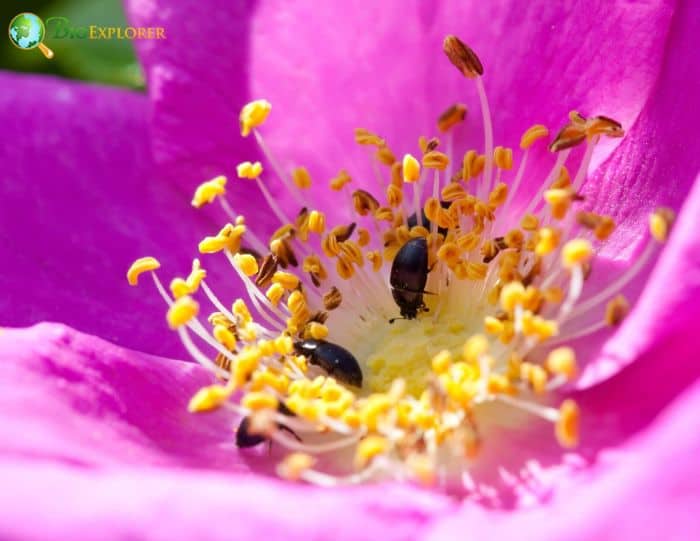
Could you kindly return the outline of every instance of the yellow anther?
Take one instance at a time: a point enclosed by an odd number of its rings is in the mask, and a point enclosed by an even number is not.
[[[263,124],[270,113],[271,105],[267,100],[261,99],[247,103],[242,109],[239,116],[241,135],[245,137],[249,135],[251,130]]]
[[[325,339],[328,335],[329,331],[328,327],[322,324],[316,322],[312,322],[307,325],[306,330],[309,336],[314,339],[319,340]]]
[[[246,372],[251,373],[258,367],[262,354],[261,350],[259,348],[249,346],[245,348],[238,354],[235,366],[240,368]]]
[[[558,334],[558,325],[556,321],[552,320],[547,320],[539,316],[534,316],[531,311],[526,311],[523,313],[522,322],[523,333],[527,336],[537,338],[540,342]]]
[[[191,293],[190,289],[185,280],[181,278],[177,277],[170,282],[169,288],[174,298],[177,299]]]
[[[236,264],[246,276],[252,276],[258,273],[259,269],[258,264],[254,256],[250,254],[239,254],[234,254],[234,261]]]
[[[304,473],[310,469],[311,469],[315,462],[315,460],[311,455],[304,453],[297,452],[289,455],[280,463],[277,469],[277,472],[280,477],[292,481],[296,481],[300,480]]]
[[[437,122],[438,130],[443,133],[447,132],[450,128],[465,120],[467,113],[467,107],[460,103],[458,103],[451,106],[440,115]]]
[[[316,210],[310,212],[308,219],[308,226],[309,230],[313,232],[318,234],[322,234],[325,230],[326,221],[325,214]]]
[[[237,343],[235,335],[224,325],[215,325],[213,329],[212,333],[215,339],[229,350],[234,350],[236,347],[236,343]]]
[[[421,152],[421,154],[425,154],[429,150],[427,148],[428,144],[428,140],[426,136],[420,135],[418,141],[418,146]]]
[[[245,342],[252,342],[256,341],[258,337],[257,335],[257,331],[255,327],[251,325],[247,325],[242,327],[238,330],[241,340]]]
[[[609,326],[615,326],[620,324],[629,313],[630,307],[629,303],[623,295],[618,295],[606,304],[605,321]]]
[[[446,242],[438,249],[437,256],[441,261],[443,261],[450,267],[454,266],[459,260],[460,256],[460,251],[458,247],[455,243],[451,242]]]
[[[195,191],[191,204],[196,208],[200,208],[205,204],[213,202],[217,197],[226,193],[225,187],[228,179],[224,176],[218,176],[213,179],[200,184]]]
[[[446,373],[448,369],[452,362],[452,358],[451,353],[447,350],[442,350],[436,355],[432,358],[431,363],[432,371],[437,374],[441,374]]]
[[[127,281],[132,286],[137,286],[139,276],[145,272],[152,271],[160,268],[160,263],[154,258],[149,256],[147,257],[139,258],[130,266],[127,272]]]
[[[438,218],[441,207],[440,203],[435,197],[429,197],[425,203],[423,209],[428,220],[435,222]]]
[[[675,214],[671,209],[665,208],[658,208],[650,215],[649,225],[651,234],[656,241],[660,243],[665,243],[667,239],[673,223],[675,219]]]
[[[567,204],[571,202],[574,195],[573,191],[569,188],[558,188],[554,189],[549,189],[544,192],[544,197],[545,201],[551,205],[563,204]]]
[[[282,285],[278,283],[274,283],[269,287],[265,293],[265,295],[270,301],[273,305],[277,306],[285,293],[285,289]]]
[[[274,341],[274,347],[276,352],[281,355],[287,355],[291,354],[294,350],[294,342],[291,337],[286,335],[278,336]]]
[[[246,324],[252,322],[252,317],[243,299],[238,298],[234,303],[233,302],[232,311],[239,319],[241,324]]]
[[[615,229],[615,223],[612,218],[607,216],[603,216],[600,221],[598,225],[595,227],[594,232],[595,237],[599,240],[606,240],[612,234]]]
[[[359,215],[364,216],[370,213],[374,213],[379,207],[379,202],[368,192],[364,190],[356,190],[352,195],[353,203],[355,210]]]
[[[499,335],[503,332],[504,328],[504,322],[492,316],[488,316],[484,318],[484,328],[487,333],[495,335]]]
[[[363,145],[369,145],[378,147],[382,147],[386,145],[385,140],[377,135],[363,128],[356,128],[354,134],[355,132],[355,140],[358,144]]]
[[[571,180],[569,172],[566,166],[562,165],[559,172],[557,179],[555,179],[551,186],[552,189],[556,189],[567,188],[571,186]]]
[[[192,319],[197,316],[199,310],[199,306],[197,302],[189,296],[183,296],[175,301],[170,307],[167,313],[167,320],[170,328],[175,329],[187,324]]]
[[[403,178],[404,182],[409,183],[413,183],[417,182],[420,178],[420,164],[417,159],[410,154],[405,154],[403,158],[402,164]]]
[[[441,152],[437,151],[431,151],[424,154],[422,158],[422,165],[427,168],[432,169],[436,169],[442,171],[446,169],[450,162],[449,157],[445,154]]]
[[[575,378],[578,372],[577,364],[574,350],[569,347],[561,347],[553,350],[547,355],[546,366],[551,373],[564,376],[567,380],[571,380]]]
[[[443,200],[448,201],[454,201],[463,198],[466,194],[464,187],[460,184],[455,182],[451,182],[446,186],[442,189],[441,194]]]
[[[325,236],[322,241],[321,246],[322,250],[327,257],[331,258],[337,256],[340,252],[340,246],[335,235],[331,234]]]
[[[390,207],[395,208],[400,207],[402,203],[403,199],[403,192],[401,187],[394,184],[389,184],[386,189],[387,202]]]
[[[560,233],[556,229],[549,227],[544,227],[539,230],[537,235],[538,239],[536,244],[535,251],[536,255],[540,256],[544,256],[549,254],[555,250],[559,243]]]
[[[568,399],[561,404],[559,411],[559,417],[556,423],[555,432],[558,441],[563,447],[572,448],[577,446],[579,439],[579,427],[580,413],[578,405],[572,400]]]
[[[586,133],[589,138],[591,138],[597,135],[605,135],[609,137],[621,137],[625,134],[620,123],[608,117],[602,116],[596,116],[586,121]]]
[[[199,243],[198,248],[199,252],[205,254],[211,254],[219,252],[223,250],[228,246],[229,242],[227,238],[218,236],[216,237],[210,236],[205,238]]]
[[[370,243],[371,239],[370,232],[365,228],[358,228],[357,232],[358,236],[358,243],[360,247],[365,247]]]
[[[522,305],[525,297],[525,289],[522,283],[518,282],[511,282],[504,285],[500,294],[500,303],[502,308],[508,312],[514,312],[516,305]]]
[[[385,437],[371,435],[364,438],[357,446],[354,463],[357,469],[361,469],[366,466],[377,456],[387,452],[390,447],[390,443]]]
[[[520,143],[520,148],[524,150],[531,147],[533,143],[539,139],[543,138],[548,136],[549,132],[545,126],[540,124],[536,124],[531,127],[522,135]]]
[[[513,229],[508,232],[504,237],[504,241],[508,248],[521,249],[523,245],[524,241],[524,236],[522,232],[518,229]]]
[[[514,390],[509,380],[506,376],[502,374],[493,373],[489,375],[487,387],[489,393],[494,394],[513,394]]]
[[[541,394],[546,391],[547,377],[547,372],[541,366],[537,365],[533,365],[529,373],[529,383],[531,384],[533,391],[537,394]]]
[[[237,165],[236,169],[238,178],[243,178],[253,180],[258,178],[261,174],[263,170],[261,163],[257,161],[253,163],[247,161],[241,163]]]
[[[271,236],[271,240],[285,240],[293,236],[295,232],[295,227],[291,224],[284,224],[275,231]],[[297,218],[297,220],[300,224],[304,222],[304,219]],[[308,221],[308,213],[305,216],[306,221]]]
[[[291,292],[288,299],[287,305],[291,313],[294,314],[301,313],[307,309],[307,305],[306,300],[302,292],[298,290]]]
[[[351,178],[347,171],[341,170],[338,175],[330,180],[330,188],[335,191],[340,191],[346,185],[351,182]]]
[[[211,411],[218,408],[226,402],[232,394],[232,387],[228,386],[215,385],[211,385],[198,390],[190,400],[187,408],[190,413],[197,413]]]
[[[386,146],[381,146],[377,151],[375,155],[378,160],[382,163],[388,166],[392,165],[396,162],[396,158],[393,152]]]
[[[481,239],[479,235],[473,232],[462,234],[456,238],[456,242],[460,249],[466,252],[473,250],[477,247]]]
[[[191,294],[197,291],[201,283],[206,277],[206,272],[201,266],[199,259],[195,258],[192,263],[192,269],[186,280],[186,284]]]
[[[489,203],[495,207],[502,205],[506,200],[508,193],[508,186],[504,183],[500,181],[494,188],[489,195]]]
[[[369,262],[372,264],[372,268],[374,272],[378,272],[382,267],[383,263],[383,259],[382,254],[378,251],[371,251],[366,253],[366,256]]]
[[[485,335],[479,334],[475,334],[466,341],[463,347],[463,358],[467,363],[478,364],[481,356],[487,352],[489,348],[489,342]]]
[[[300,281],[298,277],[291,273],[283,271],[278,271],[274,273],[272,279],[273,283],[279,284],[285,289],[289,291],[295,290],[299,285]]]
[[[303,189],[308,189],[312,184],[312,180],[310,175],[308,171],[305,167],[299,167],[294,169],[292,173],[292,179],[294,183],[298,188]]]
[[[503,147],[498,145],[494,150],[494,162],[496,166],[500,169],[504,170],[508,170],[512,169],[513,161],[512,149]]]
[[[341,279],[347,280],[353,277],[355,272],[354,268],[351,262],[345,257],[338,257],[336,261],[336,272]]]
[[[561,129],[555,137],[554,141],[549,145],[549,151],[556,152],[566,149],[571,148],[583,142],[586,136],[585,126],[582,125],[576,122],[570,122]]]
[[[427,153],[431,152],[437,149],[440,143],[439,139],[435,137],[428,139],[424,136],[420,136],[418,142],[420,150],[423,155]]]
[[[277,408],[278,402],[277,398],[275,396],[261,392],[250,392],[243,397],[241,401],[242,406],[252,411],[257,411],[265,409],[273,409]]]
[[[483,67],[479,59],[472,49],[463,43],[460,39],[453,35],[448,35],[443,42],[443,49],[452,64],[465,76],[470,78],[474,78],[483,74]]]
[[[475,150],[468,150],[465,154],[462,165],[462,179],[466,181],[477,176],[482,172],[485,162],[485,157],[477,154]]]
[[[562,251],[562,263],[565,268],[571,269],[576,266],[586,263],[593,257],[593,248],[590,242],[585,239],[574,239],[564,244]]]
[[[349,261],[359,266],[364,266],[364,260],[362,252],[358,244],[351,240],[347,240],[339,244],[342,253],[349,259]]]

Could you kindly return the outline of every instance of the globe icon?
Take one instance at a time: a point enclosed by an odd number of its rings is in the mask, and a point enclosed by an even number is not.
[[[18,47],[22,49],[34,49],[43,40],[45,32],[43,21],[37,16],[31,13],[21,13],[13,18],[9,27],[10,40]]]
[[[45,27],[42,19],[33,13],[26,12],[16,15],[11,21],[9,27],[9,37],[11,42],[17,47],[21,49],[28,50],[33,49],[38,47],[47,58],[53,57],[53,52],[42,43],[45,35]]]

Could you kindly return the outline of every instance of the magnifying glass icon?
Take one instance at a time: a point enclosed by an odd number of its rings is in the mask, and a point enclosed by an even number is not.
[[[34,14],[29,12],[25,12],[17,15],[10,21],[8,32],[10,40],[17,48],[24,50],[29,50],[37,48],[42,52],[47,59],[53,58],[54,52],[42,42],[45,36],[45,26],[41,18]]]

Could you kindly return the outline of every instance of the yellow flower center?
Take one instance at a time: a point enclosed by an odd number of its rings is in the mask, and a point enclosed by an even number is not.
[[[592,153],[601,136],[622,137],[622,126],[606,116],[585,118],[574,111],[548,147],[557,155],[537,194],[522,194],[529,149],[550,134],[547,127],[536,124],[522,135],[519,151],[495,145],[482,65],[476,54],[455,36],[447,36],[443,50],[462,75],[475,81],[484,124],[484,152],[469,148],[462,156],[453,152],[452,132],[467,117],[464,104],[451,105],[437,120],[436,129],[444,139],[419,137],[416,155],[406,153],[400,162],[385,139],[367,129],[356,129],[355,142],[368,148],[379,169],[380,191],[350,190],[353,178],[343,169],[328,183],[335,200],[353,205],[356,221],[332,225],[333,208],[312,209],[303,195],[314,182],[305,167],[285,172],[269,150],[259,129],[270,116],[271,103],[260,99],[245,105],[240,116],[242,136],[254,135],[273,172],[300,206],[291,219],[266,187],[266,172],[260,162],[242,162],[236,170],[242,181],[255,183],[279,222],[279,229],[268,239],[261,238],[226,197],[226,177],[218,177],[199,186],[191,203],[198,208],[217,200],[232,220],[217,233],[202,240],[199,252],[223,254],[248,293],[227,306],[206,283],[206,273],[196,258],[189,276],[173,278],[169,294],[156,274],[160,264],[152,257],[138,259],[126,274],[132,286],[147,271],[168,305],[167,319],[191,355],[220,381],[198,391],[188,406],[193,413],[226,407],[243,417],[235,437],[238,447],[249,447],[270,439],[288,448],[291,454],[279,465],[280,476],[326,485],[357,482],[384,477],[409,478],[428,484],[463,478],[479,451],[482,435],[479,426],[491,402],[551,421],[554,435],[565,448],[578,444],[579,407],[570,399],[553,408],[547,395],[577,377],[576,355],[566,342],[622,321],[630,307],[619,292],[644,265],[654,250],[652,242],[630,269],[592,297],[583,298],[585,281],[599,247],[615,230],[611,217],[576,210]],[[666,240],[674,216],[663,208],[650,217],[651,236],[660,243]],[[343,458],[350,449],[355,456],[330,471],[314,470],[316,455],[334,453]],[[576,145],[586,145],[579,169],[571,176],[565,162]],[[193,298],[202,294],[214,307],[206,325],[198,319],[201,304]],[[582,327],[579,317],[596,309],[601,314],[596,323]],[[207,347],[204,351],[191,339],[194,333]]]

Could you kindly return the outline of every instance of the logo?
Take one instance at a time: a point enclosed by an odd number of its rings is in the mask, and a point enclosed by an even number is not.
[[[161,27],[133,27],[107,26],[91,24],[86,26],[73,26],[67,17],[50,17],[45,22],[34,13],[26,12],[17,15],[10,21],[8,32],[10,40],[15,47],[24,50],[39,49],[47,59],[53,58],[54,52],[48,47],[43,42],[47,34],[47,26],[50,39],[74,39],[103,40],[107,39],[130,40],[159,40],[166,39],[165,29]]]
[[[44,23],[41,18],[34,14],[29,12],[17,14],[10,22],[8,30],[10,41],[18,48],[24,50],[29,50],[37,48],[42,52],[47,59],[53,58],[54,54],[52,50],[42,43],[46,32]]]

